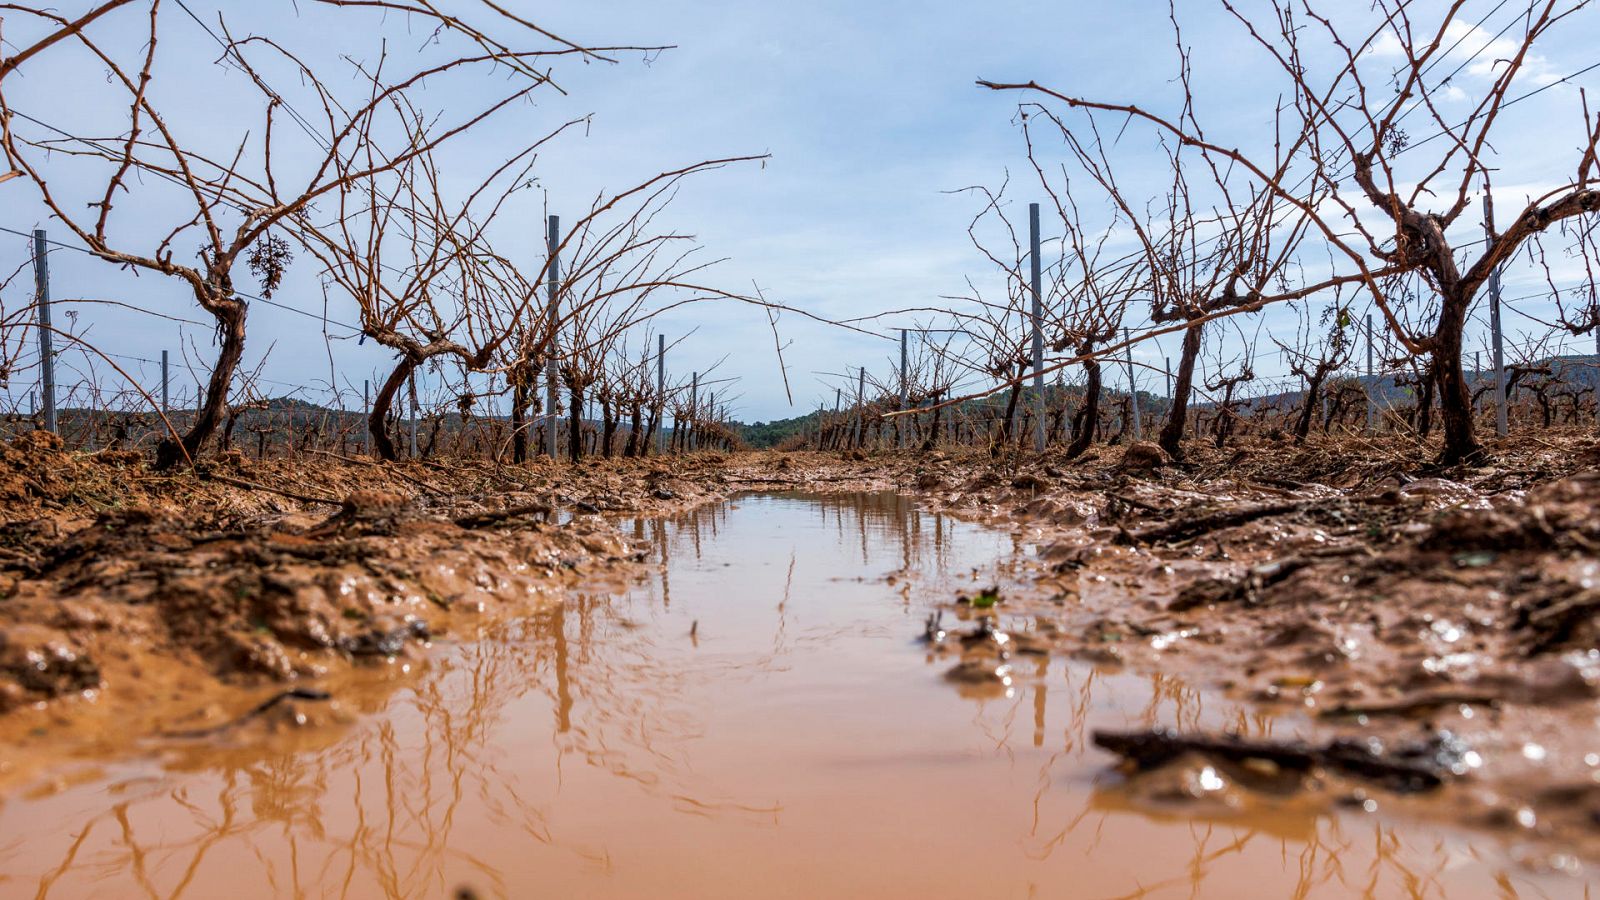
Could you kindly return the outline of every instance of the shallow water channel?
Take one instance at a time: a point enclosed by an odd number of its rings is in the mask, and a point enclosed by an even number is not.
[[[352,726],[294,742],[191,744],[130,760],[66,768],[0,802],[0,895],[20,897],[440,897],[464,888],[481,897],[700,897],[1543,896],[1582,892],[1576,881],[1547,882],[1473,845],[1493,843],[1359,813],[1326,816],[1290,809],[1199,819],[1177,808],[1152,814],[1127,799],[1109,758],[1087,743],[1092,727],[1231,726],[1261,736],[1287,726],[1168,678],[1103,673],[1080,663],[1017,655],[1010,683],[977,688],[945,679],[955,659],[931,656],[916,640],[933,605],[997,580],[1022,547],[1011,534],[929,513],[893,494],[751,494],[671,520],[622,523],[624,532],[649,544],[661,570],[619,596],[578,596],[549,614],[441,642],[434,662],[399,687],[344,685],[364,714]]]

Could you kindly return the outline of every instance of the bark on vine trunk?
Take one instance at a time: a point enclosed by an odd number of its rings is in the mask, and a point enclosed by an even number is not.
[[[931,423],[920,449],[924,453],[932,451],[936,445],[940,432],[943,408],[936,404],[934,408]]]
[[[209,378],[204,400],[190,429],[181,437],[181,444],[168,436],[157,443],[154,468],[159,471],[170,469],[186,459],[195,458],[222,421],[228,404],[228,396],[233,376],[243,356],[245,340],[246,308],[244,302],[232,297],[215,305],[218,328],[222,336],[222,346]]]
[[[634,458],[640,455],[638,451],[639,447],[641,416],[641,404],[633,403],[630,408],[630,419],[629,436],[625,446],[623,454],[625,458]]]
[[[569,455],[571,462],[576,463],[581,462],[582,450],[582,425],[584,388],[575,380],[570,385],[570,402]]]
[[[388,433],[387,422],[393,402],[415,369],[421,364],[422,360],[402,355],[390,375],[380,387],[374,398],[368,418],[368,428],[374,448],[382,460],[393,461],[398,458],[396,448]]]
[[[1320,365],[1308,381],[1303,405],[1298,417],[1294,431],[1294,442],[1301,445],[1308,436],[1317,405],[1325,375]]]
[[[1224,396],[1218,408],[1214,436],[1214,447],[1219,450],[1224,449],[1234,430],[1238,417],[1234,409],[1233,397],[1238,383],[1229,379],[1224,391]]]
[[[1441,311],[1439,324],[1435,332],[1435,345],[1432,351],[1435,387],[1438,391],[1439,409],[1444,435],[1444,443],[1439,459],[1440,465],[1449,466],[1482,460],[1484,451],[1476,436],[1468,388],[1461,362],[1463,328],[1470,297],[1447,298]]]
[[[1085,453],[1092,444],[1099,416],[1099,405],[1101,389],[1101,368],[1097,359],[1091,358],[1084,361],[1086,377],[1083,400],[1072,420],[1073,439],[1067,450],[1067,459],[1074,459]],[[1086,354],[1092,351],[1092,346],[1086,343],[1080,352]]]
[[[1008,445],[1012,431],[1012,425],[1015,412],[1022,388],[1021,381],[1013,384],[1009,393],[1004,417],[1000,425],[1000,430],[996,439],[990,444],[990,456],[999,456],[1003,449]]]
[[[1197,323],[1189,326],[1184,335],[1178,369],[1174,383],[1170,411],[1158,439],[1159,445],[1175,460],[1183,459],[1182,440],[1185,429],[1195,364],[1202,346],[1202,323]]]
[[[613,455],[613,444],[618,422],[613,414],[614,410],[609,397],[603,396],[600,399],[603,426],[600,442],[600,452],[603,458],[610,459]]]
[[[660,407],[651,407],[650,416],[640,451],[640,457],[648,457],[653,451],[656,433],[662,422],[663,412]]]
[[[1420,388],[1416,418],[1416,426],[1420,437],[1425,438],[1429,435],[1432,429],[1433,419],[1432,413],[1437,376],[1430,364],[1423,376],[1423,381]]]
[[[535,385],[530,366],[518,365],[513,368],[511,376],[513,380],[511,399],[512,457],[513,463],[525,463],[528,457],[528,441],[526,412],[532,404],[530,399],[536,395]]]

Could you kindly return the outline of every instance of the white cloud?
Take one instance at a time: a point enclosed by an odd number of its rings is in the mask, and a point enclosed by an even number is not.
[[[1481,82],[1491,81],[1499,77],[1521,47],[1520,33],[1514,25],[1500,37],[1486,28],[1457,18],[1446,25],[1441,42],[1444,53],[1430,62],[1430,70],[1439,78],[1450,78],[1457,71]],[[1515,81],[1536,84],[1546,84],[1559,80],[1561,76],[1548,57],[1531,47],[1524,56]],[[1365,56],[1372,60],[1399,61],[1406,59],[1405,45],[1396,32],[1392,30],[1383,33],[1368,49]],[[1422,52],[1433,32],[1418,29],[1412,39],[1415,52]],[[1465,99],[1466,92],[1453,84],[1446,91],[1447,100]]]

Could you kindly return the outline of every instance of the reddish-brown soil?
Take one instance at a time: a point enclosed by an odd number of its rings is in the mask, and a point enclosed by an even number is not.
[[[754,454],[493,468],[480,463],[378,465],[323,455],[258,463],[232,457],[201,472],[157,476],[123,454],[69,455],[39,434],[0,449],[0,735],[14,748],[0,782],[12,782],[49,755],[112,753],[140,735],[207,732],[251,712],[269,686],[291,687],[349,666],[391,667],[397,679],[425,657],[429,636],[556,603],[576,586],[631,578],[644,563],[608,517],[663,513],[756,488],[899,488],[942,510],[1015,528],[1038,551],[996,609],[1010,640],[961,653],[951,677],[978,689],[1018,647],[1144,671],[1168,671],[1275,710],[1312,716],[1324,738],[1355,737],[1394,746],[1449,737],[1460,750],[1442,769],[1448,784],[1424,799],[1394,797],[1335,773],[1271,773],[1271,789],[1359,805],[1382,801],[1512,833],[1542,847],[1543,862],[1600,858],[1600,585],[1600,451],[1593,436],[1547,434],[1498,447],[1494,464],[1427,473],[1421,447],[1351,440],[1302,446],[1268,441],[1226,451],[1194,450],[1183,465],[1170,464],[1149,444],[1070,462],[1053,455],[996,460],[974,454]],[[1208,758],[1203,749],[1129,781],[1138,802],[1165,803],[1194,794],[1184,773]],[[330,708],[290,694],[259,714],[298,722]],[[1229,771],[1243,793],[1261,793],[1260,764]],[[983,615],[951,598],[951,625]]]
[[[1447,784],[1423,798],[1384,797],[1383,803],[1503,832],[1533,848],[1529,862],[1565,868],[1600,854],[1600,620],[1600,474],[1592,435],[1546,436],[1499,447],[1499,462],[1433,474],[1394,446],[1260,444],[1226,454],[1194,454],[1185,466],[1163,464],[1153,446],[1087,464],[1031,460],[1006,471],[975,471],[962,459],[929,460],[917,467],[916,483],[932,503],[998,521],[1018,522],[1039,547],[1041,572],[1033,588],[1004,604],[1009,619],[1033,623],[1031,641],[1103,666],[1169,672],[1281,713],[1296,712],[1315,719],[1320,740],[1353,739],[1379,750],[1446,743],[1454,753],[1428,762]],[[1131,781],[1130,790],[1152,802],[1197,794],[1190,774],[1219,759],[1200,751]],[[1327,801],[1370,806],[1379,790],[1316,770],[1311,777],[1265,778],[1267,793],[1309,789]],[[1237,782],[1261,785],[1260,771],[1233,767]]]

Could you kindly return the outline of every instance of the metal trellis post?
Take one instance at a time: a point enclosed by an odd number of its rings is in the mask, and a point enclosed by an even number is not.
[[[551,215],[547,217],[547,252],[549,259],[547,274],[547,295],[548,315],[551,332],[551,350],[555,349],[555,334],[559,320],[557,303],[560,273],[559,258],[559,216]],[[553,459],[558,458],[558,433],[559,421],[556,415],[557,366],[553,357],[547,363],[547,394],[549,401],[547,413],[546,432],[549,456]]]
[[[1373,325],[1371,312],[1365,315],[1366,337],[1366,377],[1364,381],[1366,400],[1366,423],[1365,430],[1369,433],[1373,431],[1375,407],[1374,392]]]
[[[546,416],[546,429],[548,456],[552,459],[558,459],[558,425],[557,408],[559,400],[558,393],[558,365],[555,358],[547,359],[546,370],[547,393]]]
[[[1508,434],[1508,419],[1501,317],[1501,296],[1500,271],[1497,265],[1490,273],[1489,282],[1493,361],[1495,373],[1496,417],[1496,434],[1502,438]],[[1486,252],[1493,251],[1495,240],[1492,201],[1486,188],[1483,196],[1484,210],[1484,225],[1487,242]]]
[[[53,337],[51,326],[49,280],[46,230],[37,228],[34,232],[34,270],[35,274],[39,343],[41,363],[41,386],[45,430],[53,433],[57,432],[57,417],[54,370]]]
[[[1127,346],[1126,360],[1129,382],[1129,402],[1131,413],[1131,423],[1133,427],[1133,435],[1135,440],[1142,439],[1142,427],[1135,373],[1130,329],[1124,328],[1124,335]]]
[[[900,329],[900,385],[898,410],[903,411],[907,408],[909,400],[908,343],[908,329]],[[897,442],[897,447],[904,448],[905,442],[906,422],[901,422],[896,426]]]
[[[666,406],[665,399],[665,380],[664,371],[665,339],[664,335],[658,335],[657,384],[660,409],[656,440],[658,455],[664,455],[666,446],[665,419]]]
[[[685,438],[685,449],[690,450],[695,449],[696,431],[696,423],[698,416],[698,372],[693,372],[691,382],[691,394],[689,412],[689,426]]]
[[[1046,407],[1043,368],[1042,309],[1042,275],[1040,227],[1040,204],[1029,203],[1032,311],[1032,359],[1034,371],[1034,386],[1035,426],[1034,443],[1036,452],[1043,453],[1046,445]]]
[[[856,448],[860,448],[863,440],[864,418],[864,389],[866,376],[865,367],[861,367],[859,371],[858,390],[856,401],[856,411],[855,444]]]
[[[413,369],[409,384],[409,408],[410,415],[409,430],[409,449],[411,458],[415,459],[418,454],[418,414],[420,410],[416,385],[416,373]]]

